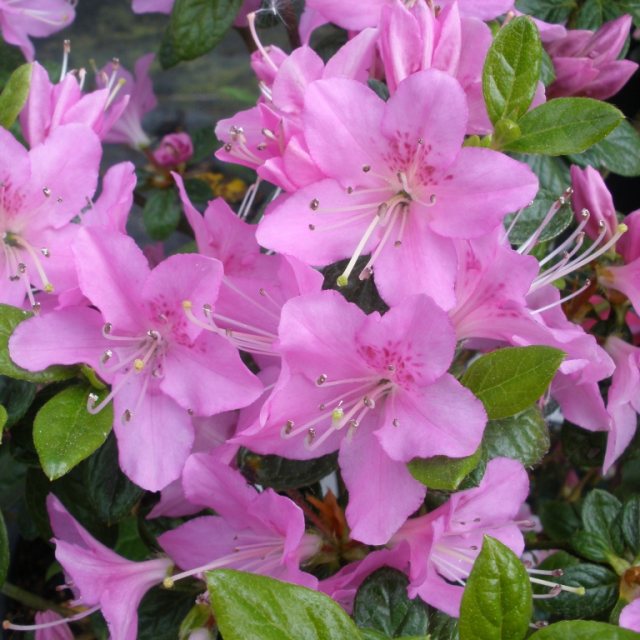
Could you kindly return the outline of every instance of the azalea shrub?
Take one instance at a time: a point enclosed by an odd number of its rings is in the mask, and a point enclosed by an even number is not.
[[[128,68],[117,59],[78,69],[63,30],[85,6],[62,0],[0,0],[0,415],[0,566],[6,637],[229,640],[519,640],[640,639],[640,346],[640,214],[608,186],[640,175],[640,137],[633,123],[639,104],[621,110],[618,97],[633,80],[640,56],[640,4],[633,0],[550,2],[546,0],[311,0],[132,0],[131,21],[148,12],[167,13],[163,40]],[[181,129],[157,134],[144,118],[158,105],[153,86],[162,71],[208,54],[223,37],[243,39],[255,78],[255,103],[197,132]],[[61,62],[36,59],[32,38],[59,38]],[[108,145],[119,145],[131,159],[113,164],[102,156]]]

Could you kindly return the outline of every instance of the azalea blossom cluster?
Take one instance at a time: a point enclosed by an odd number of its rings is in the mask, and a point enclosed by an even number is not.
[[[350,612],[358,586],[376,568],[389,565],[407,574],[409,594],[457,618],[465,583],[486,535],[499,539],[519,557],[524,552],[524,531],[534,526],[528,513],[529,476],[521,462],[501,456],[488,461],[477,486],[454,492],[436,508],[424,508],[428,489],[407,468],[415,458],[469,458],[481,447],[488,418],[483,402],[454,375],[474,356],[505,346],[546,345],[566,354],[540,407],[556,404],[564,417],[585,430],[606,432],[605,473],[614,467],[634,436],[640,397],[640,210],[619,221],[612,198],[597,170],[571,167],[571,183],[524,242],[512,244],[511,233],[540,191],[537,176],[527,164],[491,147],[469,145],[469,138],[493,132],[482,93],[482,65],[494,37],[488,21],[509,22],[516,14],[511,0],[367,1],[308,0],[299,25],[302,45],[290,52],[260,42],[255,17],[278,9],[246,1],[237,22],[256,38],[251,63],[261,92],[257,105],[217,123],[218,159],[253,169],[259,177],[236,212],[221,197],[208,203],[203,215],[191,202],[183,174],[194,148],[187,133],[173,133],[154,145],[141,120],[156,104],[148,72],[154,56],[140,58],[132,76],[116,60],[97,72],[93,91],[83,70],[68,69],[68,45],[61,77],[53,80],[34,62],[29,96],[18,118],[24,146],[11,131],[0,129],[1,303],[34,312],[14,330],[8,344],[13,363],[33,373],[54,365],[85,365],[101,383],[85,399],[88,414],[112,411],[121,470],[140,488],[161,494],[148,518],[181,518],[182,523],[157,537],[162,553],[142,562],[128,561],[93,538],[52,493],[47,503],[58,558],[74,594],[75,617],[41,621],[39,634],[100,609],[115,640],[136,638],[138,605],[151,586],[173,587],[177,582],[223,566],[258,573],[325,592]],[[542,41],[556,68],[556,80],[546,89],[540,82],[531,109],[552,97],[585,96],[607,99],[625,84],[638,65],[617,58],[631,27],[626,15],[591,33],[537,21]],[[178,193],[198,250],[164,257],[144,251],[126,231],[136,186],[135,166],[127,161],[99,173],[105,143],[124,143],[141,150]],[[240,450],[305,462],[335,454],[348,501],[341,506],[330,492],[312,500],[249,484],[237,467]],[[28,36],[43,36],[74,16],[67,1],[50,3],[54,18],[32,0],[0,0],[0,24],[5,40],[34,55]],[[349,39],[326,63],[309,44],[315,30],[328,22],[348,30]],[[539,240],[560,210],[569,205],[575,213],[573,227],[554,245]],[[375,287],[378,309],[362,309],[343,294],[363,285]],[[602,340],[591,331],[597,318],[623,317],[618,333]],[[133,11],[170,12],[172,3],[133,0]],[[269,201],[262,214],[254,204]]]

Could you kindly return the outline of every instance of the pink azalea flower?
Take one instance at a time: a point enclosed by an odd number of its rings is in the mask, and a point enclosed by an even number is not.
[[[479,400],[447,373],[455,348],[455,336],[446,314],[424,295],[410,297],[381,317],[377,312],[368,316],[335,291],[291,299],[282,310],[279,347],[283,357],[283,373],[263,408],[260,423],[245,431],[234,440],[260,453],[273,453],[296,459],[309,459],[340,449],[339,462],[350,497],[346,514],[353,538],[369,544],[384,544],[421,503],[426,489],[411,477],[405,463],[415,457],[442,455],[457,457],[471,455],[479,445],[487,416]]]
[[[612,197],[602,178],[601,173],[589,166],[584,169],[572,165],[570,170],[573,190],[572,197],[572,206],[578,220],[580,223],[583,210],[587,210],[590,214],[584,231],[592,240],[596,240],[602,229],[603,224],[606,228],[605,239],[609,239],[617,232],[618,222]]]
[[[193,145],[189,134],[184,133],[175,133],[169,134],[163,137],[158,146],[153,152],[153,157],[154,161],[158,166],[166,168],[173,168],[188,161],[193,156]]]
[[[621,292],[628,297],[636,313],[640,313],[640,258],[637,258],[628,263],[620,266],[604,266],[598,268],[598,280],[599,284],[606,288],[613,289]],[[629,252],[629,245],[625,245],[625,252]]]
[[[80,212],[96,188],[101,151],[99,140],[91,130],[84,126],[73,124],[57,128],[44,143],[28,151],[5,130],[0,128],[0,243],[3,253],[0,263],[0,302],[21,307],[26,296],[32,306],[38,308],[32,291],[61,292],[76,285],[77,279],[69,246],[79,227],[71,222]]]
[[[49,627],[44,627],[35,631],[35,636],[36,640],[73,640],[73,635],[67,623]],[[63,620],[61,616],[52,611],[46,611],[42,612],[36,612],[35,617],[36,626],[39,626]]]
[[[46,500],[56,547],[56,558],[72,582],[72,587],[82,604],[91,607],[99,607],[107,622],[112,640],[134,640],[137,636],[137,608],[145,593],[153,586],[162,583],[172,564],[168,558],[159,558],[142,562],[133,562],[125,559],[95,540],[67,511],[56,497],[50,494]]]
[[[143,148],[150,145],[150,141],[142,126],[142,119],[145,114],[154,109],[157,103],[149,73],[149,69],[154,59],[154,54],[147,54],[136,61],[134,69],[135,77],[119,64],[109,63],[97,74],[96,81],[99,87],[105,87],[111,90],[119,83],[123,84],[122,92],[129,96],[129,102],[117,121],[104,137],[105,142],[127,144],[135,148]]]
[[[89,398],[88,409],[96,413],[113,399],[115,412],[114,429],[118,438],[121,468],[130,478],[147,490],[159,490],[178,477],[192,446],[194,437],[191,415],[208,416],[250,404],[260,395],[262,385],[243,365],[236,350],[225,339],[207,332],[187,320],[182,304],[187,299],[201,305],[215,298],[222,274],[222,266],[218,261],[195,255],[172,255],[151,272],[141,251],[130,238],[102,229],[81,229],[74,250],[81,291],[99,311],[91,308],[68,308],[23,322],[11,338],[11,355],[16,362],[30,370],[39,370],[53,363],[84,362],[94,367],[112,386],[111,393],[99,403],[97,396]]]
[[[483,478],[478,487],[453,494],[447,503],[424,516],[408,520],[392,538],[390,544],[408,543],[410,548],[410,576],[409,597],[419,595],[422,600],[454,617],[459,617],[459,609],[465,583],[483,543],[484,536],[488,535],[499,540],[519,556],[524,551],[524,540],[518,524],[515,520],[529,492],[529,480],[526,472],[519,462],[506,458],[496,458],[489,462]]]
[[[616,94],[626,83],[638,67],[634,61],[617,59],[628,36],[632,20],[630,15],[624,15],[614,20],[603,24],[595,33],[587,30],[569,30],[564,38],[554,40],[546,45],[546,49],[553,61],[556,78],[547,91],[549,97],[574,96],[584,96],[604,100]]]
[[[636,599],[621,610],[619,620],[619,626],[633,631],[640,632],[640,599]]]
[[[194,453],[187,462],[183,474],[183,484],[186,496],[190,501],[213,509],[217,515],[199,517],[159,536],[158,541],[166,553],[185,571],[164,581],[167,586],[185,577],[224,567],[266,575],[312,588],[316,587],[318,579],[298,568],[320,549],[321,540],[315,535],[306,533],[303,511],[289,499],[269,489],[259,493],[248,485],[240,473],[224,465],[214,456]]]
[[[457,81],[441,71],[431,69],[415,73],[400,83],[395,94],[386,103],[363,84],[344,79],[319,80],[307,89],[304,115],[306,139],[313,159],[329,179],[309,185],[283,200],[277,200],[259,226],[257,237],[261,245],[299,257],[310,264],[323,265],[352,256],[338,283],[347,282],[359,256],[371,252],[371,258],[359,276],[366,279],[375,269],[376,284],[386,302],[393,305],[409,294],[426,292],[443,308],[452,307],[456,259],[453,238],[479,237],[498,226],[505,214],[527,204],[537,191],[537,179],[528,167],[490,149],[462,148],[467,122],[466,96]],[[328,130],[335,132],[329,139],[325,134]]]
[[[133,0],[132,5],[133,11],[138,14],[149,13],[161,13],[170,14],[172,10],[175,0]]]
[[[611,418],[611,422],[608,437],[603,470],[606,473],[625,450],[631,441],[636,431],[637,416],[640,412],[640,348],[635,347],[614,336],[609,336],[605,344],[605,348],[616,364],[608,394],[607,410]]]
[[[264,255],[255,239],[255,226],[242,221],[221,198],[209,202],[203,216],[193,207],[186,193],[182,179],[178,174],[173,174],[179,190],[186,217],[194,231],[199,253],[220,260],[224,267],[224,274],[216,304],[203,310],[207,328],[229,339],[239,348],[259,356],[278,356],[274,348],[282,307],[287,300],[295,296],[321,291],[323,279],[320,273],[293,258],[281,255]]]
[[[77,73],[65,73],[58,84],[52,83],[46,70],[35,61],[32,68],[31,84],[28,99],[20,115],[20,122],[23,135],[31,147],[41,143],[58,127],[65,124],[76,123],[83,124],[91,128],[100,138],[104,138],[108,131],[127,106],[128,100],[127,95],[114,102],[118,87],[106,88],[83,94],[82,87],[85,73],[83,69]],[[65,64],[69,53],[65,51]]]
[[[73,22],[75,15],[74,4],[68,0],[0,0],[0,29],[3,39],[9,43],[20,47],[26,58],[31,61],[34,57],[35,49],[29,37],[46,37],[64,28]]]
[[[380,21],[379,46],[387,84],[393,94],[399,82],[417,71],[430,68],[439,69],[453,76],[459,81],[467,96],[469,111],[468,133],[486,133],[492,131],[482,94],[482,74],[483,62],[492,40],[491,30],[482,21],[474,18],[461,18],[458,6],[455,2],[435,16],[433,11],[423,3],[417,3],[410,9],[398,2],[383,8]]]
[[[625,217],[624,221],[627,226],[627,231],[619,240],[616,245],[616,250],[623,258],[626,263],[631,263],[640,257],[640,208]]]

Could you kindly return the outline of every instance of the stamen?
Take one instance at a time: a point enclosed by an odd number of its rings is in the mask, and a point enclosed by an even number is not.
[[[60,83],[64,79],[67,73],[69,55],[71,51],[71,43],[69,39],[65,39],[63,42],[63,59],[60,77]]]
[[[100,610],[100,606],[97,605],[72,616],[45,623],[30,625],[19,625],[11,623],[9,620],[4,620],[2,626],[4,630],[27,631],[37,631],[54,627],[74,622],[82,619]]]
[[[538,314],[560,305],[578,296],[591,286],[591,280],[587,279],[582,287],[576,291],[558,300],[540,308],[531,311],[532,314]]]
[[[256,11],[248,13],[246,17],[251,35],[257,48],[260,52],[264,59],[271,67],[274,71],[278,72],[278,67],[262,44],[256,30],[255,22],[257,13]]]

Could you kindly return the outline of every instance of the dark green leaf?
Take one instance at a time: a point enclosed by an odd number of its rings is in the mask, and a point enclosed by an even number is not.
[[[12,46],[0,39],[0,90],[5,86],[14,71],[24,63],[24,56],[18,47]]]
[[[572,464],[580,468],[589,468],[602,466],[606,444],[606,432],[590,432],[565,422],[562,427],[561,434],[561,439],[563,451]]]
[[[382,567],[367,577],[358,590],[354,603],[353,617],[358,627],[373,629],[383,633],[385,637],[394,638],[423,635],[428,632],[428,606],[418,597],[410,601],[407,594],[408,579],[401,571],[388,567]]]
[[[545,87],[550,85],[556,78],[556,74],[552,59],[546,52],[543,48],[542,55],[542,63],[541,67],[540,80],[544,83]]]
[[[321,593],[263,576],[230,570],[216,570],[206,574],[212,606],[219,629],[225,640],[312,640],[358,640],[361,636],[355,624],[338,604],[325,595]]]
[[[519,460],[524,466],[532,466],[538,463],[549,450],[550,442],[548,427],[538,408],[532,407],[514,416],[500,420],[490,420],[486,426],[483,438],[483,452],[486,458],[507,457]]]
[[[5,375],[12,378],[45,384],[56,381],[69,379],[75,375],[74,368],[68,367],[52,366],[41,372],[31,372],[17,366],[10,360],[8,344],[9,337],[19,323],[34,315],[8,305],[0,304],[0,375]]]
[[[146,594],[140,605],[139,612],[137,640],[177,640],[181,622],[188,613],[193,605],[195,599],[198,594],[188,590],[181,591],[177,589],[169,590],[158,588],[154,588]]]
[[[146,231],[153,240],[163,240],[170,236],[176,229],[181,217],[181,208],[178,202],[177,194],[174,189],[166,189],[162,190],[155,190],[150,193],[145,204],[143,211],[143,220]]]
[[[8,419],[8,415],[7,411],[3,405],[0,405],[0,432],[4,429],[6,424],[7,424]],[[2,440],[1,432],[0,435],[0,444]]]
[[[597,617],[611,610],[618,598],[618,578],[616,574],[607,568],[599,565],[589,564],[580,564],[564,568],[564,576],[553,578],[554,582],[561,584],[585,589],[584,595],[564,591],[554,598],[536,601],[537,607],[555,617],[571,619]],[[548,587],[542,588],[536,587],[537,592],[544,593],[549,591]]]
[[[578,12],[575,27],[579,29],[597,30],[604,22],[617,18],[622,13],[618,7],[616,2],[611,0],[586,0]]]
[[[0,586],[5,582],[9,568],[10,554],[8,534],[1,511],[0,512]]]
[[[514,19],[500,29],[486,56],[483,72],[483,93],[489,116],[494,125],[504,119],[517,121],[527,110],[533,99],[540,76],[542,51],[538,29],[530,18],[522,16]]]
[[[627,500],[623,506],[621,526],[625,544],[631,549],[634,554],[640,553],[640,496],[636,495]]]
[[[436,610],[432,610],[429,620],[429,636],[430,640],[459,640],[458,624],[458,620],[449,616],[441,611]]]
[[[608,558],[612,552],[610,545],[607,539],[600,535],[583,530],[579,530],[572,535],[571,542],[573,548],[578,554],[587,559],[596,562],[607,562]]]
[[[615,107],[604,102],[588,98],[558,98],[547,102],[526,113],[518,122],[522,135],[516,140],[504,146],[502,150],[526,153],[533,153],[553,156],[580,153],[606,137],[623,119],[623,114]]]
[[[585,531],[604,539],[611,554],[620,554],[623,550],[620,545],[621,541],[613,533],[613,527],[622,507],[620,501],[613,495],[605,491],[599,489],[595,489],[589,492],[583,503],[582,508],[581,516]]]
[[[88,496],[99,518],[109,525],[118,522],[129,514],[134,506],[141,498],[144,491],[128,479],[119,468],[116,438],[112,434],[102,447],[91,456],[84,466],[84,475]]]
[[[102,445],[111,430],[113,421],[113,411],[110,404],[96,415],[87,412],[87,396],[94,390],[87,386],[72,386],[64,390],[47,402],[36,415],[33,434],[35,446],[43,469],[51,481],[63,476]],[[101,395],[107,395],[105,390]]]
[[[541,503],[538,514],[540,518],[545,532],[552,540],[559,541],[564,541],[569,540],[574,533],[579,529],[581,525],[580,520],[572,504],[559,500],[547,500]]]
[[[241,448],[239,459],[240,472],[252,483],[272,488],[277,491],[300,488],[314,484],[337,469],[337,454],[328,454],[319,458],[304,461],[287,459],[274,455],[262,456]]]
[[[571,184],[571,179],[569,169],[567,165],[563,159],[557,157],[525,154],[511,154],[517,159],[529,165],[539,179],[541,189],[556,197],[560,197]]]
[[[28,382],[17,380],[4,376],[0,376],[0,402],[5,407],[7,414],[7,418],[6,427],[9,428],[18,422],[25,414],[31,405],[35,397],[36,391],[36,385]]]
[[[190,200],[194,203],[203,204],[214,198],[214,194],[209,184],[202,180],[194,178],[184,180],[184,185]]]
[[[23,107],[28,97],[31,82],[32,64],[26,63],[16,69],[11,75],[0,96],[0,126],[9,129],[15,121]]]
[[[529,640],[638,640],[640,634],[615,626],[600,622],[579,620],[581,621],[565,621],[556,623],[538,631],[531,636]]]
[[[590,165],[599,169],[604,169],[626,177],[635,177],[640,175],[640,135],[629,122],[625,120],[620,123],[608,136],[583,153],[570,156],[571,161],[583,167]]]
[[[194,151],[192,158],[192,163],[198,163],[203,161],[212,159],[214,152],[218,146],[218,142],[214,133],[214,130],[212,126],[208,126],[195,131],[192,136]]]
[[[176,0],[171,15],[168,32],[168,38],[174,55],[164,54],[168,59],[177,58],[181,60],[192,60],[206,53],[215,47],[232,24],[241,5],[243,0]]]
[[[379,80],[373,79],[369,79],[367,83],[370,88],[382,99],[385,101],[389,100],[390,94],[389,89],[386,83]]]
[[[554,23],[565,23],[569,17],[572,11],[576,8],[577,4],[576,0],[517,0],[516,7],[522,12],[537,18]]]
[[[177,54],[173,46],[170,26],[168,26],[164,33],[160,44],[159,53],[159,61],[163,69],[169,69],[175,66],[181,62],[181,58]]]
[[[446,491],[453,491],[457,489],[467,475],[473,471],[480,461],[481,457],[481,448],[470,456],[462,458],[449,458],[445,456],[437,456],[425,459],[415,458],[408,463],[408,468],[413,477],[426,486],[432,489]]]
[[[475,394],[483,403],[490,419],[499,419],[511,416],[527,408],[544,393],[561,363],[564,356],[563,352],[553,348],[540,346],[516,347],[500,349],[479,358],[472,363],[460,381]]]
[[[511,550],[496,539],[485,536],[482,549],[475,562],[463,593],[459,626],[461,640],[521,640],[526,634],[532,613],[532,599],[531,586],[524,566]]]
[[[541,189],[532,204],[526,207],[509,233],[510,244],[519,245],[523,243],[537,230],[550,209],[558,199],[558,195],[552,192]],[[538,242],[544,242],[556,237],[565,231],[574,221],[574,215],[569,201],[567,199],[551,220],[544,228],[539,237]],[[513,217],[505,219],[505,224],[508,228]]]

